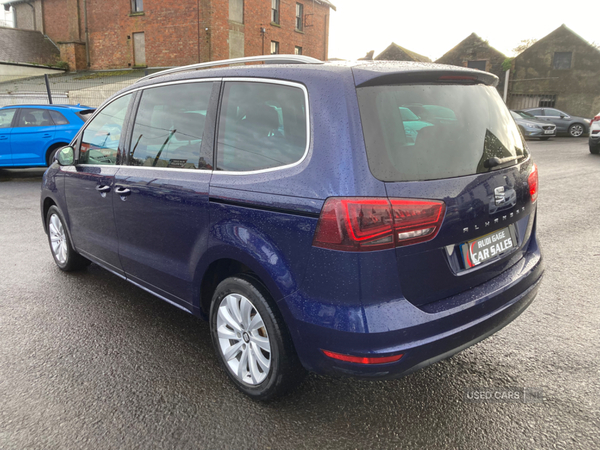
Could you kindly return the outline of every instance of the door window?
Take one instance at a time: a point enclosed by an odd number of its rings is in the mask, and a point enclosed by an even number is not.
[[[0,129],[5,128],[10,128],[16,109],[1,109],[0,112]]]
[[[217,170],[232,171],[253,171],[289,165],[302,159],[306,151],[307,143],[307,124],[305,96],[302,89],[285,85],[251,82],[227,82],[225,86],[220,119],[218,145],[218,161]]]
[[[542,116],[544,115],[542,109],[531,109],[533,110],[528,110],[527,112],[532,115],[537,116]]]
[[[82,135],[79,157],[79,164],[85,164],[112,165],[116,164],[119,149],[119,145],[127,111],[132,94],[128,94],[115,100],[108,105],[89,122]]]
[[[565,114],[560,111],[555,109],[545,109],[545,115],[548,116],[555,117],[559,117]]]
[[[64,115],[57,111],[51,110],[49,113],[53,120],[56,125],[64,125],[69,124],[69,122],[65,117]]]
[[[201,154],[201,148],[207,113],[213,86],[212,81],[202,83],[189,83],[146,89],[143,93],[136,118],[127,160],[128,165],[141,166],[192,169],[212,169],[211,162],[206,160]]]
[[[20,115],[18,119],[16,127],[30,127],[51,126],[55,125],[53,121],[48,110],[36,109],[31,109],[20,109]]]

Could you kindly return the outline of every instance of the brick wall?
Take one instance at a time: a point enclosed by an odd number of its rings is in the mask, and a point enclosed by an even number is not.
[[[131,14],[131,0],[87,0],[91,69],[127,68],[134,65],[133,32],[144,32],[145,42],[146,66],[159,67],[184,65],[204,61],[226,59],[230,56],[229,45],[230,29],[239,44],[243,42],[245,56],[263,55],[263,35],[260,30],[264,26],[264,54],[270,54],[271,40],[280,42],[280,53],[294,54],[295,45],[303,48],[303,54],[321,59],[327,58],[327,48],[330,8],[312,1],[303,0],[306,27],[302,32],[295,31],[296,0],[281,0],[280,27],[271,25],[271,0],[244,0],[244,24],[229,21],[229,0],[144,0],[144,13],[140,15]],[[44,0],[44,20],[47,34],[56,42],[85,42],[85,32],[83,0]],[[79,19],[79,26],[76,33],[73,21]]]

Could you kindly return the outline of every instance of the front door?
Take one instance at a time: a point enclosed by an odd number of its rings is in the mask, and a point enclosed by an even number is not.
[[[172,85],[147,89],[142,92],[139,106],[125,160],[115,179],[114,209],[119,237],[119,251],[122,265],[128,279],[188,309],[193,298],[196,265],[206,249],[209,222],[208,207],[208,191],[212,170],[212,130],[214,125],[213,113],[209,113],[209,103],[215,104],[218,97],[218,83],[207,81]]]
[[[113,209],[115,176],[119,168],[117,164],[125,120],[132,94],[128,94],[115,100],[105,107],[87,124],[77,144],[76,153],[78,160],[76,166],[61,167],[65,174],[65,190],[69,220],[69,226],[75,247],[81,254],[115,272],[123,274],[118,254],[118,241]]]
[[[42,166],[46,165],[46,152],[55,134],[55,126],[48,110],[29,108],[20,108],[18,112],[17,122],[12,130],[10,139],[11,145],[12,161],[12,165],[35,166],[33,165]]]

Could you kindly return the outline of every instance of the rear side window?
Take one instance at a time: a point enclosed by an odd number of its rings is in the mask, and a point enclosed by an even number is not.
[[[306,153],[307,145],[307,130],[306,97],[303,89],[285,85],[254,82],[226,82],[225,86],[220,118],[218,141],[218,155],[217,170],[232,171],[254,171],[289,165],[300,161]]]
[[[32,127],[49,126],[53,126],[54,123],[48,110],[36,109],[26,109],[22,109],[16,127]]]
[[[136,166],[195,169],[210,169],[210,162],[201,156],[201,148],[208,107],[213,86],[212,81],[202,83],[190,83],[146,89],[143,93],[135,121],[128,157],[128,164]]]
[[[56,125],[64,125],[69,124],[69,121],[60,112],[51,110],[49,113],[53,120]]]
[[[366,87],[357,89],[359,105],[370,169],[375,177],[384,181],[406,181],[429,180],[463,176],[490,171],[488,160],[495,157],[503,160],[513,158],[520,159],[527,156],[524,144],[514,121],[495,88],[481,85],[428,85],[403,85]]]
[[[0,110],[0,129],[3,128],[10,128],[16,109],[4,109]]]

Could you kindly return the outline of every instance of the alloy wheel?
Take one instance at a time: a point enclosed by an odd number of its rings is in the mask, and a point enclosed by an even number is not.
[[[574,137],[578,137],[582,135],[584,130],[583,131],[583,126],[578,124],[577,124],[570,126],[570,135]]]
[[[67,260],[67,255],[68,251],[65,231],[61,221],[57,214],[52,214],[49,223],[49,232],[52,251],[57,261],[61,264],[65,264]]]
[[[267,378],[271,365],[271,345],[265,325],[260,314],[249,299],[239,294],[232,293],[222,299],[218,309],[217,318],[217,333],[221,355],[231,372],[239,381],[249,385],[257,385],[261,383]]]

